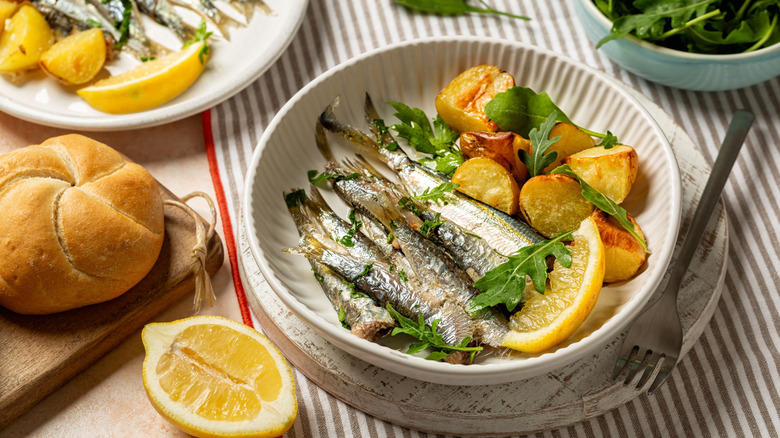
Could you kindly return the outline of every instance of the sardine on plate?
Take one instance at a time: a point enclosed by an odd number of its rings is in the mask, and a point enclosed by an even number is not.
[[[440,213],[444,219],[451,221],[472,233],[486,240],[490,246],[503,254],[510,254],[525,246],[540,242],[543,238],[525,223],[487,205],[458,192],[454,191],[446,194],[446,203],[432,203],[428,206],[433,210]],[[450,181],[446,176],[414,161],[400,148],[387,148],[382,146],[368,134],[338,120],[335,116],[334,111],[340,101],[337,97],[321,115],[319,120],[326,129],[355,144],[383,162],[396,173],[401,182],[410,193],[420,194]],[[367,111],[377,113],[367,94],[366,99]]]
[[[414,320],[421,314],[427,325],[437,324],[437,330],[446,344],[455,346],[460,345],[465,338],[474,339],[474,325],[462,307],[453,301],[443,299],[426,288],[412,281],[402,279],[387,263],[380,261],[367,263],[350,255],[348,249],[320,233],[316,232],[305,237],[297,248],[287,248],[286,252],[298,254],[326,265],[371,297],[382,306],[391,305],[400,313]],[[457,355],[458,361],[467,360],[467,355],[463,356]]]
[[[316,278],[336,312],[343,312],[344,320],[354,335],[372,342],[387,334],[395,324],[395,320],[386,309],[377,305],[372,298],[354,290],[355,286],[323,264],[310,259],[312,269]],[[334,238],[339,239],[349,235],[352,227],[337,216],[325,205],[318,205],[322,198],[313,201],[306,196],[304,190],[297,190],[284,195],[286,204],[302,239],[314,232],[317,226],[325,226]],[[373,256],[382,254],[369,246],[362,236],[351,236],[352,240],[360,242],[355,251],[368,261]],[[317,222],[318,217],[321,221]]]

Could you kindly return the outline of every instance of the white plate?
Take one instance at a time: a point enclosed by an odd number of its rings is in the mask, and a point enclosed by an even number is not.
[[[600,72],[547,50],[515,42],[469,37],[425,39],[386,47],[351,60],[325,73],[306,86],[283,107],[266,130],[254,154],[246,180],[244,211],[249,242],[252,253],[270,286],[292,311],[329,341],[356,357],[399,374],[436,383],[466,385],[501,383],[538,375],[574,361],[611,341],[642,309],[662,280],[673,250],[681,215],[679,170],[671,148],[662,131],[646,110],[613,80]],[[392,348],[357,338],[341,327],[337,317],[311,272],[308,262],[301,257],[283,253],[281,249],[297,245],[298,235],[283,201],[282,192],[308,185],[306,170],[321,169],[324,163],[314,144],[314,125],[317,116],[336,95],[342,95],[342,104],[337,112],[340,119],[361,126],[363,95],[368,92],[380,108],[380,115],[391,123],[393,110],[381,102],[398,101],[421,108],[430,116],[435,114],[433,102],[438,91],[460,72],[471,66],[485,63],[494,64],[514,75],[518,84],[547,92],[572,121],[595,131],[611,130],[624,142],[637,148],[640,164],[639,176],[631,195],[624,205],[642,227],[653,252],[644,270],[630,281],[604,287],[596,307],[580,329],[561,345],[543,354],[514,354],[504,357],[485,357],[468,366],[429,361],[403,353],[391,339]],[[337,154],[353,153],[356,149],[329,136]],[[328,202],[335,206],[339,201],[330,193],[326,193]]]
[[[179,120],[207,109],[234,95],[256,79],[270,67],[289,45],[302,21],[308,4],[308,0],[265,0],[274,12],[268,15],[257,9],[246,27],[233,27],[229,29],[230,41],[213,38],[211,56],[201,77],[187,90],[179,96],[165,104],[146,111],[120,115],[107,114],[93,109],[72,90],[63,87],[41,73],[34,74],[32,79],[18,86],[0,77],[0,110],[24,120],[54,127],[92,131],[101,131],[147,127]],[[170,32],[145,19],[147,32],[152,39],[159,40],[170,48],[177,49],[181,43],[172,40]],[[121,54],[118,60],[111,63],[109,71],[121,71],[138,62],[128,54]],[[192,23],[191,15],[183,10],[182,15]]]

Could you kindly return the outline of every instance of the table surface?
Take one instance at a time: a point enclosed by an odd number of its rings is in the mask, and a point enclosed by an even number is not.
[[[217,228],[227,246],[225,265],[212,279],[218,298],[216,306],[202,313],[218,314],[261,327],[247,307],[235,260],[235,243],[244,176],[255,145],[275,114],[301,87],[326,70],[361,53],[391,43],[438,35],[481,35],[520,41],[563,53],[623,81],[656,103],[685,129],[709,163],[713,162],[731,114],[738,108],[748,108],[758,116],[723,194],[729,222],[729,261],[722,296],[712,320],[697,343],[681,361],[668,383],[652,396],[643,395],[605,415],[559,430],[547,431],[540,436],[780,436],[780,355],[778,272],[780,257],[778,197],[780,186],[780,78],[748,88],[723,92],[688,92],[652,84],[621,69],[593,48],[570,9],[570,0],[488,0],[494,8],[533,17],[529,22],[491,16],[436,17],[410,13],[389,0],[311,1],[301,29],[276,63],[246,90],[201,115],[141,131],[86,133],[142,164],[169,189],[180,196],[198,189],[221,201],[222,213]],[[138,331],[117,348],[1,431],[0,437],[40,437],[119,436],[170,437],[185,436],[156,413],[147,400],[141,381],[143,349]],[[367,416],[330,396],[296,371],[300,415],[286,437],[355,436],[394,437],[429,436]],[[0,113],[0,154],[70,131],[37,126]],[[187,298],[154,319],[166,322],[191,315],[191,303]],[[193,207],[207,218],[208,208],[193,200]]]

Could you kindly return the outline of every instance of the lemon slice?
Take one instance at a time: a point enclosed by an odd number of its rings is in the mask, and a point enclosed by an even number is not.
[[[290,367],[281,354],[267,338],[255,330],[238,322],[216,316],[196,316],[168,323],[150,323],[143,329],[142,337],[146,355],[143,365],[143,383],[150,401],[160,414],[181,430],[198,437],[278,437],[290,429],[297,415],[297,404],[294,381]]]
[[[80,89],[76,92],[92,107],[103,112],[118,114],[142,111],[161,105],[179,95],[194,83],[203,71],[206,60],[207,45],[204,40],[185,47],[182,51],[169,54],[163,57],[146,62],[127,72],[101,80],[92,85]]]
[[[549,275],[550,282],[543,295],[532,291],[533,295],[524,304],[523,308],[511,316],[509,326],[510,330],[502,341],[504,346],[524,352],[533,353],[542,352],[557,345],[569,337],[584,321],[593,309],[601,289],[605,270],[605,250],[595,223],[590,217],[583,220],[573,235],[573,244],[568,247],[572,253],[572,264],[570,268],[565,268],[556,260],[552,271]]]

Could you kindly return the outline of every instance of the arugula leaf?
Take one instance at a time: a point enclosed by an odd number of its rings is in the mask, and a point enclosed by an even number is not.
[[[430,327],[425,323],[423,315],[419,314],[416,322],[395,310],[392,305],[388,303],[386,307],[391,316],[399,323],[399,326],[395,327],[391,333],[391,337],[401,333],[405,333],[421,341],[411,345],[407,351],[408,355],[420,352],[428,348],[439,350],[428,355],[425,359],[434,360],[440,360],[454,352],[461,351],[472,353],[472,359],[477,352],[482,350],[482,347],[467,347],[471,340],[467,337],[463,339],[459,345],[454,346],[447,344],[443,341],[442,335],[437,332],[437,327],[439,320],[433,321]]]
[[[341,180],[358,178],[361,175],[358,173],[353,173],[348,175],[344,175],[340,173],[336,172],[324,172],[318,175],[318,172],[315,170],[308,170],[307,173],[307,177],[309,181],[313,184],[319,184],[329,179],[337,180]]]
[[[531,88],[515,86],[504,92],[496,94],[493,98],[485,107],[485,113],[489,119],[495,122],[503,131],[512,131],[528,139],[530,131],[534,128],[538,129],[551,113],[556,112],[557,114],[555,121],[571,122],[561,109],[555,104],[546,92],[536,93]]]
[[[649,252],[645,240],[638,235],[634,229],[633,223],[628,219],[626,210],[621,207],[611,199],[588,184],[577,175],[568,165],[564,164],[552,170],[550,174],[564,174],[576,179],[581,184],[583,197],[592,203],[598,208],[616,219],[621,225],[627,231],[638,241],[646,252]]]
[[[571,251],[566,248],[562,241],[571,238],[574,230],[559,234],[546,241],[522,248],[514,254],[509,256],[507,261],[489,271],[481,278],[475,282],[474,287],[483,292],[471,300],[467,306],[467,311],[472,314],[476,313],[488,307],[504,304],[508,311],[513,311],[523,298],[526,282],[526,277],[530,277],[536,290],[540,293],[544,293],[547,276],[547,256],[554,256],[560,264],[568,268],[571,267],[572,260]]]
[[[604,136],[601,141],[597,146],[602,146],[606,149],[610,149],[618,144],[619,144],[617,137],[608,130]]]
[[[445,205],[449,202],[446,197],[446,193],[450,193],[460,186],[456,183],[446,182],[434,187],[425,189],[421,194],[414,194],[414,198],[422,202],[430,201],[441,202]]]
[[[550,139],[549,136],[556,122],[557,116],[556,111],[553,111],[541,125],[539,129],[535,128],[531,129],[529,136],[532,146],[532,153],[528,154],[525,150],[519,150],[518,153],[521,160],[527,167],[529,174],[529,178],[541,174],[544,169],[555,161],[558,154],[554,151],[547,153],[547,149],[562,137],[558,136]]]
[[[395,115],[401,122],[390,127],[397,132],[400,138],[405,139],[416,151],[433,156],[420,160],[424,164],[451,177],[457,167],[464,162],[463,155],[454,143],[458,138],[458,134],[445,124],[438,114],[433,120],[433,126],[424,112],[418,108],[411,108],[401,102],[388,102],[396,111]]]
[[[622,1],[602,0],[593,0],[596,5],[613,23],[610,34],[597,43],[597,48],[610,41],[621,39],[630,34],[653,43],[676,50],[708,54],[722,54],[745,53],[775,44],[780,43],[780,26],[777,21],[780,14],[780,2],[776,0],[741,1],[717,0],[679,0],[675,1],[653,0]]]
[[[468,0],[395,0],[395,2],[408,8],[422,12],[443,15],[463,15],[467,13],[479,13],[500,15],[523,20],[530,20],[529,17],[522,16],[496,10],[492,8],[483,0],[479,1],[485,8],[479,8],[468,4]]]
[[[489,119],[495,122],[503,131],[511,131],[529,139],[530,131],[535,128],[539,129],[550,113],[557,112],[556,122],[565,122],[574,124],[553,101],[546,92],[537,93],[529,88],[515,86],[504,92],[496,94],[490,102],[484,108],[485,113]],[[577,127],[592,136],[603,138],[606,134],[595,132],[579,126]]]

